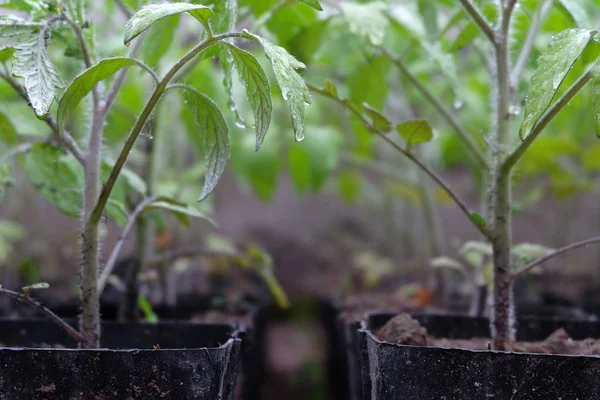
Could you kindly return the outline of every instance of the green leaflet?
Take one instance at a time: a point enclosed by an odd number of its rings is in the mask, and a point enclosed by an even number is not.
[[[431,141],[433,138],[433,130],[428,121],[421,119],[409,121],[397,125],[397,130],[400,135],[406,142],[407,150],[415,145],[425,143]]]
[[[78,174],[71,163],[68,162],[69,156],[65,155],[60,149],[43,143],[35,143],[27,153],[24,167],[25,171],[28,176],[31,183],[44,197],[49,202],[61,211],[68,215],[75,217],[79,217],[81,208],[81,192],[83,187],[82,174]]]
[[[123,68],[135,65],[144,66],[138,60],[125,57],[104,59],[79,75],[69,86],[60,100],[59,104],[57,120],[59,132],[62,132],[69,116],[85,96],[94,88],[97,83],[110,77],[119,70]]]
[[[212,15],[211,9],[205,6],[186,3],[164,3],[162,4],[153,4],[147,5],[133,15],[133,16],[127,23],[124,38],[124,44],[127,45],[135,38],[142,33],[159,20],[166,17],[186,12],[197,19],[209,30],[209,20]]]
[[[15,128],[6,115],[0,112],[0,142],[10,145],[16,144],[17,140],[17,133]]]
[[[388,6],[381,1],[375,1],[363,4],[344,2],[340,4],[342,15],[348,24],[352,33],[367,38],[372,45],[379,46],[383,44],[386,29],[389,24],[389,21],[384,12],[387,10]]]
[[[43,25],[24,21],[14,17],[0,17],[0,48],[4,57],[8,54],[6,49],[14,49],[13,55],[15,59],[12,74],[23,79],[23,85],[37,117],[42,119],[46,116],[55,97],[57,88],[62,86],[62,80],[48,57],[47,50],[47,40],[46,35],[47,31]]]
[[[268,58],[271,62],[275,77],[278,85],[282,92],[282,96],[288,103],[291,115],[296,140],[300,141],[304,139],[304,125],[306,106],[312,103],[310,93],[303,79],[295,70],[307,67],[297,60],[283,48],[275,45],[260,36],[254,35],[245,30],[243,32],[244,36],[258,41],[263,47]]]
[[[322,11],[322,8],[318,0],[297,0],[299,1],[314,8],[319,11]]]
[[[538,66],[531,79],[531,84],[524,108],[524,118],[519,131],[521,139],[525,139],[551,104],[572,66],[579,58],[590,42],[595,31],[583,29],[569,29],[559,33],[552,38],[547,48],[538,59]]]
[[[560,5],[558,6],[567,12],[578,28],[582,28],[587,29],[593,26],[581,1],[582,0],[554,0],[555,4]]]
[[[215,222],[207,216],[196,209],[186,204],[172,198],[164,196],[160,196],[155,201],[144,207],[143,212],[146,212],[155,209],[163,209],[172,212],[177,217],[180,222],[186,226],[190,226],[190,217],[195,218],[205,219],[215,226],[217,226]]]
[[[335,129],[331,127],[324,126],[311,129],[315,133],[302,142],[293,144],[289,151],[289,165],[291,178],[297,193],[302,194],[308,191],[317,192],[323,187],[332,172],[336,168],[338,161],[337,151],[343,142],[341,134]]]
[[[198,201],[202,200],[210,194],[218,182],[226,167],[230,154],[230,145],[227,126],[222,114],[218,107],[210,98],[195,90],[187,89],[185,95],[187,105],[192,108],[192,114],[198,130],[195,134],[201,136],[200,140],[203,141],[203,146],[206,167],[205,180],[201,195],[199,197]]]
[[[269,81],[262,67],[257,59],[250,53],[240,49],[231,44],[228,44],[229,50],[232,56],[239,74],[240,81],[244,84],[248,98],[254,113],[256,137],[256,151],[261,147],[265,136],[271,123],[272,107],[272,102]]]

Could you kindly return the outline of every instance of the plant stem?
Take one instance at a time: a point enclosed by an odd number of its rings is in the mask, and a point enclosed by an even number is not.
[[[494,145],[490,147],[491,157],[493,161],[489,182],[488,197],[488,223],[491,235],[490,240],[493,250],[492,258],[494,267],[493,305],[491,315],[491,328],[494,350],[505,350],[508,342],[514,340],[514,311],[511,280],[510,281],[512,233],[510,208],[511,196],[511,185],[510,172],[503,169],[504,160],[506,156],[510,130],[510,115],[509,108],[511,99],[508,36],[513,3],[510,0],[505,4],[501,22],[501,26],[495,51],[496,64],[495,111]]]
[[[468,147],[478,163],[485,168],[487,168],[487,163],[484,154],[470,135],[451,111],[439,100],[439,96],[434,95],[419,79],[404,64],[401,59],[395,57],[390,53],[385,50],[382,50],[383,54],[391,60],[409,80],[434,107],[446,120],[453,128],[467,147]]]
[[[514,93],[516,91],[532,51],[536,36],[539,30],[541,24],[551,5],[551,1],[547,0],[542,0],[532,19],[527,33],[526,38],[518,58],[513,69],[511,76],[511,86]]]
[[[152,196],[147,198],[138,204],[134,210],[130,215],[127,223],[117,241],[107,262],[102,272],[98,281],[98,291],[101,295],[114,268],[123,245],[125,241],[132,229],[137,219],[147,205],[151,204],[156,198]]]
[[[125,16],[128,19],[132,17],[133,13],[129,7],[125,4],[123,0],[114,0],[119,9],[120,9]]]
[[[577,249],[593,244],[600,243],[600,237],[595,237],[589,239],[574,243],[567,246],[561,248],[550,253],[543,257],[537,259],[525,266],[511,274],[510,280],[513,280],[525,274],[530,271],[537,266],[542,264],[551,259],[568,252]]]
[[[85,156],[69,132],[64,131],[59,135],[58,127],[55,120],[49,115],[43,120],[50,128],[53,135],[59,144],[60,144],[70,151],[80,164],[84,164]],[[0,72],[0,77],[10,85],[23,99],[28,100],[27,95],[20,85],[11,77],[7,74]]]
[[[84,337],[65,321],[39,302],[33,299],[28,295],[24,293],[19,293],[8,289],[0,288],[0,294],[5,295],[25,304],[32,306],[59,326],[72,338],[79,343],[84,343],[85,341]]]
[[[375,134],[385,141],[396,150],[402,154],[414,163],[443,189],[451,198],[459,208],[468,218],[477,230],[486,238],[490,237],[486,227],[481,225],[474,221],[472,216],[473,212],[469,208],[458,196],[444,180],[432,170],[424,164],[414,155],[397,144],[384,133],[367,120],[363,114],[351,103],[347,100],[343,100],[332,94],[311,84],[307,83],[308,88],[314,92],[329,98],[343,105],[351,112],[360,119],[364,126],[371,132]]]
[[[121,171],[140,133],[145,125],[153,110],[170,81],[177,72],[198,54],[209,46],[222,40],[235,37],[240,38],[244,36],[240,33],[233,32],[216,35],[208,38],[204,40],[192,49],[177,62],[166,74],[157,86],[137,120],[123,147],[106,183],[103,187],[95,207],[91,216],[91,221],[99,221],[105,208],[112,190]]]
[[[480,29],[490,41],[494,46],[496,43],[495,32],[494,30],[487,21],[481,12],[471,0],[460,0],[460,2],[467,13],[473,20],[477,24]]]

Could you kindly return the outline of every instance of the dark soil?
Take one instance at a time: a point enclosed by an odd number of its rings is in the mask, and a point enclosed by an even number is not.
[[[489,350],[491,339],[487,338],[458,339],[438,338],[432,337],[427,334],[427,330],[408,314],[404,313],[396,316],[374,334],[377,338],[386,342],[406,345],[451,348],[458,348],[472,350]],[[514,342],[509,345],[509,351],[527,353],[536,353],[562,355],[600,355],[600,339],[591,338],[582,340],[572,340],[562,328],[554,332],[543,341],[533,342]]]

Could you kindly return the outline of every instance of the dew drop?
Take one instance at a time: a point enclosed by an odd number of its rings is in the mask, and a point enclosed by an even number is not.
[[[464,105],[463,101],[459,99],[456,99],[453,104],[453,108],[456,110],[461,110]]]
[[[509,114],[512,116],[516,116],[520,115],[521,111],[521,107],[517,105],[511,105],[509,109]]]

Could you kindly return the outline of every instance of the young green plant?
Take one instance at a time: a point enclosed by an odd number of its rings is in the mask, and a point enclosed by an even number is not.
[[[599,67],[595,59],[585,65],[585,70],[576,78],[569,73],[585,52],[595,49],[597,31],[586,26],[561,31],[553,36],[537,61],[523,110],[523,121],[516,130],[514,104],[520,102],[519,89],[542,24],[550,6],[554,4],[570,13],[578,23],[584,23],[585,9],[574,2],[552,2],[543,0],[535,2],[531,20],[515,62],[511,57],[511,48],[520,0],[503,0],[486,3],[484,7],[472,0],[459,0],[462,10],[458,10],[443,33],[447,32],[463,18],[468,17],[467,24],[456,40],[462,43],[457,49],[474,41],[480,35],[485,41],[485,47],[475,46],[489,71],[491,85],[489,89],[492,112],[490,127],[483,138],[487,148],[487,154],[455,115],[417,75],[412,73],[398,52],[387,48],[384,39],[387,26],[391,23],[401,26],[415,42],[425,48],[434,59],[439,58],[436,49],[415,32],[414,25],[387,13],[390,7],[381,2],[361,3],[344,2],[338,7],[340,15],[348,21],[351,31],[364,38],[372,52],[387,57],[454,130],[487,176],[484,212],[477,212],[470,208],[447,183],[415,154],[414,147],[430,141],[434,138],[432,126],[424,119],[407,121],[398,125],[396,129],[404,141],[403,146],[387,135],[392,129],[392,124],[382,115],[372,110],[367,104],[360,106],[340,96],[334,84],[329,81],[323,89],[309,84],[313,91],[336,101],[345,107],[372,133],[378,136],[417,166],[447,192],[449,196],[491,246],[491,260],[493,267],[492,307],[490,320],[494,348],[500,350],[507,349],[506,344],[515,339],[515,318],[512,294],[512,284],[515,279],[546,260],[570,250],[600,241],[600,237],[567,246],[519,268],[514,264],[512,255],[512,175],[515,168],[530,147],[550,123],[569,103],[587,85],[593,81],[593,100],[596,117],[600,106],[598,86]],[[427,9],[435,15],[438,2],[416,2],[420,10]],[[518,131],[521,141],[514,146],[513,141]],[[404,5],[391,4],[405,11]]]
[[[206,176],[199,201],[209,195],[225,169],[229,156],[228,128],[219,107],[210,99],[194,87],[174,82],[174,77],[189,63],[199,57],[218,56],[226,76],[225,87],[230,92],[232,71],[235,66],[244,85],[255,118],[256,150],[260,149],[271,122],[272,104],[269,80],[261,65],[253,55],[235,45],[233,39],[242,39],[261,44],[271,62],[276,80],[289,105],[296,139],[304,138],[304,115],[306,105],[310,103],[309,91],[296,70],[305,67],[282,48],[261,37],[245,31],[229,31],[234,24],[237,10],[235,0],[211,9],[202,5],[175,2],[147,5],[132,15],[125,27],[124,44],[128,46],[161,19],[185,13],[197,20],[199,33],[203,30],[204,38],[189,50],[160,77],[142,61],[128,57],[103,58],[95,54],[94,37],[81,0],[50,3],[10,1],[2,5],[29,13],[29,19],[12,16],[0,16],[0,51],[3,61],[12,60],[12,72],[0,75],[11,87],[28,100],[37,117],[43,119],[51,129],[55,141],[62,145],[83,168],[83,196],[68,190],[72,197],[81,201],[80,205],[57,201],[54,189],[53,200],[72,214],[81,212],[81,300],[82,308],[79,331],[81,346],[85,348],[98,348],[100,344],[99,297],[111,268],[101,269],[101,242],[100,227],[107,212],[124,210],[123,204],[114,204],[113,197],[121,176],[127,178],[125,166],[139,136],[151,118],[163,95],[169,92],[182,92],[195,117],[199,135],[205,143]],[[112,165],[106,165],[102,159],[102,144],[106,119],[130,67],[137,67],[154,82],[153,90]],[[64,28],[73,36],[85,68],[67,87],[59,101],[55,119],[52,115],[51,105],[62,85],[61,73],[57,70],[47,54],[53,30],[57,26]],[[182,218],[205,217],[196,210],[173,198],[150,196],[139,203],[132,213],[126,216],[124,237],[139,216],[149,210],[158,209],[169,210]],[[66,128],[77,107],[89,93],[92,98],[90,110],[91,122],[84,151]],[[47,166],[48,144],[36,143],[28,150],[38,155],[39,167],[52,174],[52,166]],[[53,160],[55,169],[62,168],[67,174],[78,167],[60,155]],[[114,76],[109,89],[105,92],[101,83]],[[63,183],[70,189],[75,184],[67,180]]]

